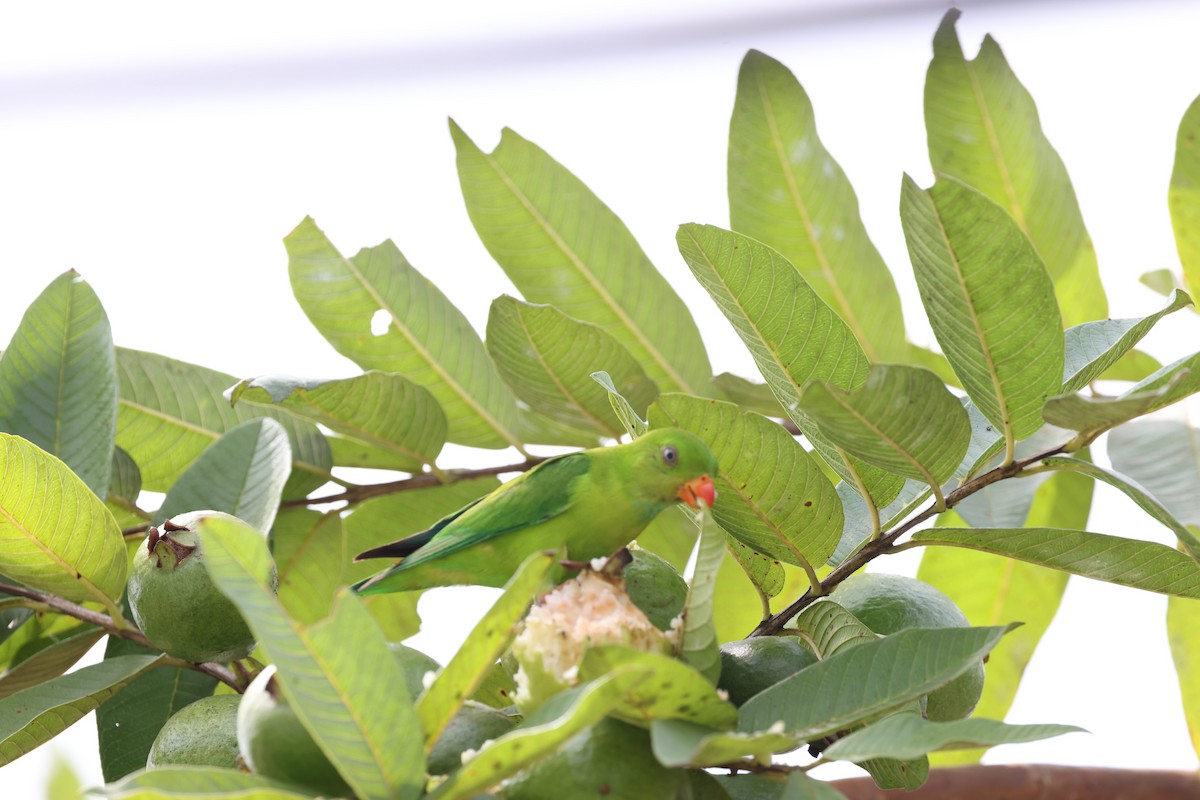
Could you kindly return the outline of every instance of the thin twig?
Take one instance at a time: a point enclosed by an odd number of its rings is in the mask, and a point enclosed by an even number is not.
[[[525,461],[515,464],[472,469],[451,470],[439,475],[432,473],[423,473],[394,482],[358,486],[338,494],[289,500],[282,503],[281,507],[307,506],[345,501],[352,504],[371,498],[406,491],[433,487],[481,477],[492,476],[509,472],[526,472],[551,457],[544,456],[530,456]]]
[[[139,629],[119,626],[108,616],[60,597],[21,586],[0,582],[0,594],[29,599],[39,604],[42,608],[66,615],[101,628],[109,634],[132,641],[142,646],[157,649]],[[166,656],[163,663],[182,668],[189,668],[209,675],[240,692],[244,691],[245,686],[230,669],[218,663],[194,663],[170,656]]]
[[[923,522],[944,510],[952,507],[965,498],[998,481],[1015,476],[1025,468],[1046,458],[1066,451],[1068,443],[998,467],[982,474],[946,495],[944,508],[939,508],[936,502],[892,531],[877,539],[870,541],[830,573],[822,583],[821,595],[815,594],[811,589],[786,608],[760,624],[750,635],[754,636],[775,635],[797,614],[820,597],[827,595],[839,584],[875,557],[892,550],[892,545],[902,536]]]

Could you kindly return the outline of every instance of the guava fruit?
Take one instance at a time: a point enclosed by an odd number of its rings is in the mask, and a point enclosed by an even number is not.
[[[255,638],[235,605],[215,587],[204,565],[203,543],[193,528],[201,519],[216,517],[235,519],[229,515],[213,511],[197,511],[179,515],[151,529],[143,546],[139,547],[134,557],[127,586],[127,595],[134,620],[150,641],[167,654],[192,662],[226,662],[247,657],[255,647]],[[260,534],[245,528],[247,536]]]
[[[654,800],[675,798],[686,778],[685,771],[664,767],[653,756],[647,730],[612,719],[605,719],[570,739],[554,754],[535,763],[506,782],[497,793],[506,800]]]
[[[739,706],[756,694],[816,662],[818,658],[795,636],[762,636],[725,643],[720,648],[721,670],[717,687],[726,691],[731,702]]]
[[[188,704],[170,717],[160,730],[151,747],[146,767],[176,766],[183,765],[221,767],[233,769],[238,768],[237,712],[241,696],[232,694],[205,697]]]
[[[860,573],[849,578],[838,586],[831,595],[831,599],[845,608],[875,633],[887,635],[909,628],[936,628],[965,627],[969,625],[967,618],[948,596],[925,582],[903,576],[877,573]],[[935,721],[951,721],[969,716],[981,696],[984,682],[984,666],[981,662],[971,666],[967,671],[928,695],[925,711],[928,718]]]
[[[522,630],[514,640],[512,650],[518,662],[516,703],[524,713],[529,714],[551,696],[578,683],[578,668],[587,647],[617,643],[644,652],[668,652],[671,648],[669,640],[629,598],[622,578],[586,569],[575,578],[566,581],[544,596],[531,608],[524,621]]]
[[[283,696],[275,679],[276,667],[270,664],[254,679],[243,694],[237,710],[237,739],[241,755],[246,765],[257,774],[335,797],[353,795],[352,791],[310,735]]]
[[[427,757],[426,771],[433,775],[447,775],[457,770],[463,763],[462,756],[465,752],[479,750],[487,741],[496,739],[512,730],[516,724],[511,717],[501,711],[473,701],[467,701],[449,722]]]
[[[431,672],[436,673],[441,669],[441,665],[431,657],[420,651],[398,642],[392,642],[389,646],[401,667],[404,673],[406,686],[411,700],[415,701],[424,690],[424,675]]]
[[[669,562],[652,552],[637,547],[629,549],[633,560],[623,568],[622,575],[628,595],[633,602],[658,629],[669,632],[673,620],[682,613],[686,602],[688,587],[683,578]]]

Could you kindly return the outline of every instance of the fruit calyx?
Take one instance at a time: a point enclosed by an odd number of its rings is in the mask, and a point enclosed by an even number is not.
[[[187,527],[176,525],[169,520],[164,522],[161,528],[153,527],[149,529],[147,541],[147,550],[149,554],[155,561],[155,566],[160,569],[167,567],[171,569],[175,569],[195,552],[197,546],[183,543],[171,535],[172,532],[183,531],[191,531]]]

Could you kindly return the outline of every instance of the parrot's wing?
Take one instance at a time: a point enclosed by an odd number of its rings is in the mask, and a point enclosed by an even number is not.
[[[402,569],[457,552],[510,531],[518,530],[556,517],[568,510],[572,500],[572,484],[588,472],[591,460],[583,453],[573,453],[548,460],[434,526],[428,531],[408,537],[403,542],[428,535],[427,543],[410,553],[396,568]]]
[[[355,562],[378,558],[388,558],[407,557],[428,543],[439,532],[470,509],[486,499],[489,495],[484,495],[441,519],[428,529],[407,536],[399,540],[361,552],[354,557]]]

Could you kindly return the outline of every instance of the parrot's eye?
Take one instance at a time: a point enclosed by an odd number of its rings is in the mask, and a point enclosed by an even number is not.
[[[665,464],[672,467],[678,463],[678,452],[676,448],[672,446],[666,446],[662,448],[661,453],[662,458]]]

